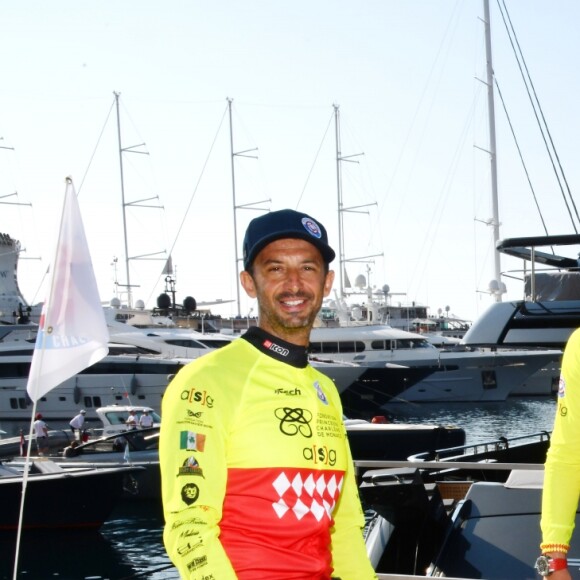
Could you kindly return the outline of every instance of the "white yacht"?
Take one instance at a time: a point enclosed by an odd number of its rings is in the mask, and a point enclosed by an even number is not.
[[[521,269],[510,272],[511,276],[523,280],[522,299],[494,303],[477,319],[464,337],[463,342],[467,345],[518,348],[531,348],[538,347],[557,348],[562,352],[570,335],[580,326],[580,272],[578,254],[580,234],[526,237],[506,239],[498,242],[497,251],[521,259],[524,265]],[[551,381],[553,393],[558,389],[561,357],[553,364],[545,367],[530,377],[519,390],[519,394],[545,394],[545,385]],[[572,257],[567,257],[561,248],[569,246]],[[550,247],[550,252],[542,250]]]
[[[577,254],[580,243],[580,234],[545,236],[506,239],[498,243],[497,251],[522,259],[524,263],[523,269],[510,273],[523,281],[522,299],[495,303],[486,310],[465,335],[463,342],[468,345],[519,347],[541,346],[555,348],[563,348],[572,332],[580,326],[580,261]],[[555,254],[555,249],[564,246],[576,246],[573,258]],[[541,251],[536,248],[551,247],[552,253]]]
[[[99,362],[87,368],[49,392],[38,401],[38,410],[46,420],[70,420],[82,407],[86,410],[88,419],[97,419],[96,409],[108,404],[136,404],[159,409],[164,391],[172,378],[188,360],[142,354],[136,347],[125,346],[121,347],[111,344],[109,354]],[[0,349],[0,420],[30,420],[32,404],[26,390],[29,371],[34,349],[34,341],[14,341],[10,343],[3,343]]]
[[[400,391],[402,385],[376,384],[372,391],[366,393],[366,398],[373,397],[382,405],[395,402],[503,401],[528,377],[548,364],[559,359],[560,350],[488,349],[469,349],[464,347],[447,349],[438,349],[428,342],[422,335],[411,333],[384,325],[364,325],[314,328],[311,335],[311,350],[314,354],[329,356],[336,360],[344,360],[375,368],[396,365],[418,369],[430,369],[429,375]]]

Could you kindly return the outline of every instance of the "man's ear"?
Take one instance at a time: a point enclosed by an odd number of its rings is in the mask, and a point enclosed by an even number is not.
[[[335,277],[335,272],[331,270],[327,273],[324,284],[324,297],[327,297],[329,295],[333,285]]]
[[[240,281],[242,286],[250,298],[256,298],[257,294],[253,278],[245,269],[240,274]]]

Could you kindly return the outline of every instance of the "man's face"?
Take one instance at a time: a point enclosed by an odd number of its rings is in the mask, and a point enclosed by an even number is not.
[[[272,334],[292,343],[307,346],[312,325],[321,306],[323,298],[329,294],[334,278],[334,272],[325,273],[325,265],[322,256],[316,247],[308,242],[300,239],[280,239],[269,244],[259,252],[253,263],[253,275],[244,270],[241,274],[241,282],[249,296],[258,300],[259,312],[259,326]]]

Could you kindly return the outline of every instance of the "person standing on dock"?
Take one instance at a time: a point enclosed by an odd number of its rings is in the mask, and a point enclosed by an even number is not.
[[[246,294],[258,300],[258,326],[250,328],[240,339],[185,366],[169,385],[162,400],[162,418],[159,450],[165,523],[164,538],[165,548],[183,578],[199,580],[206,577],[222,580],[331,580],[370,580],[376,577],[366,553],[363,536],[364,518],[355,481],[354,468],[343,421],[341,401],[333,381],[307,363],[310,332],[321,305],[333,286],[334,274],[328,267],[336,255],[328,243],[326,229],[310,216],[291,210],[280,210],[251,220],[244,238],[244,270],[239,277]]]
[[[567,555],[570,545],[579,500],[580,484],[580,329],[573,332],[568,341],[563,355],[559,385],[556,415],[545,466],[541,521],[542,539],[540,547],[541,555],[536,562],[536,568],[540,576],[550,576],[551,580],[571,580],[571,575],[568,569]]]
[[[73,434],[73,437],[79,441],[82,441],[82,433],[85,420],[86,411],[83,408],[69,423],[70,427]]]
[[[37,413],[33,425],[34,430],[35,434],[38,453],[41,456],[49,453],[48,433],[48,429],[46,424],[41,413]]]
[[[144,409],[140,417],[139,418],[139,427],[143,429],[150,428],[154,425],[154,423],[153,419],[150,414],[148,409]]]
[[[129,430],[133,429],[137,429],[138,421],[137,423],[136,411],[133,409],[131,409],[127,418],[125,422],[125,423]]]

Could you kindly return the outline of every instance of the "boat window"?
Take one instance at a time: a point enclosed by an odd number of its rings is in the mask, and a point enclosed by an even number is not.
[[[423,339],[400,339],[396,341],[396,349],[406,349],[427,348],[431,348],[431,344]]]
[[[111,374],[115,375],[122,374],[156,374],[164,375],[175,374],[183,366],[180,362],[161,361],[158,359],[142,359],[129,357],[121,360],[114,357],[108,357],[87,368],[82,370],[80,374],[84,375],[99,374]],[[1,370],[3,365],[0,365]]]
[[[131,345],[122,345],[124,344],[110,342],[108,345],[110,355],[114,355],[127,354],[131,355],[146,354],[158,354],[158,352],[154,350],[139,346]]]
[[[97,408],[102,406],[101,398],[98,396],[86,396],[83,398],[84,402],[84,406],[85,408],[89,408],[96,407]]]
[[[190,348],[205,349],[206,347],[199,342],[191,339],[169,339],[164,342],[170,345],[178,346],[186,348]]]
[[[371,348],[374,350],[386,350],[387,348],[384,340],[373,340],[371,343]],[[390,340],[386,342],[390,343]]]
[[[0,351],[0,356],[30,356],[34,353],[34,348],[27,348],[25,349]]]
[[[30,361],[26,362],[4,363],[0,366],[0,377],[7,378],[28,377],[30,368]]]
[[[324,353],[329,354],[361,352],[365,351],[365,344],[360,341],[342,341],[338,342],[328,341],[316,342],[310,343],[310,352],[314,354]]]
[[[26,398],[24,397],[10,397],[10,408],[13,409],[26,409]]]
[[[231,341],[230,341],[226,339],[202,339],[204,340],[200,340],[200,342],[209,348],[221,348],[224,346],[228,345]]]
[[[309,349],[310,353],[315,354],[325,352],[323,349],[323,343],[319,342],[311,342],[309,346]],[[329,351],[330,353],[330,347],[329,349],[328,353]]]
[[[128,413],[124,411],[120,412],[115,410],[114,412],[110,412],[105,414],[108,420],[111,425],[118,425],[125,424],[127,417]]]

